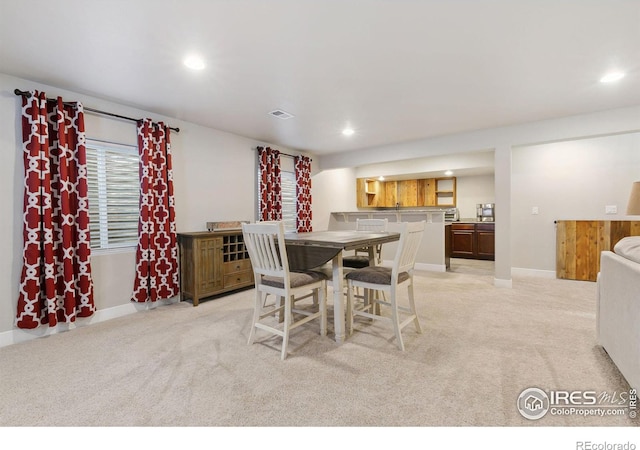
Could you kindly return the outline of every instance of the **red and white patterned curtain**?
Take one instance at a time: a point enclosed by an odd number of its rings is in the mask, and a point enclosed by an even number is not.
[[[22,97],[22,121],[24,166],[25,172],[23,230],[24,246],[23,261],[17,310],[16,324],[18,328],[31,329],[45,323],[52,327],[60,323],[72,323],[78,317],[89,317],[95,312],[91,272],[86,155],[83,106],[79,103],[64,103],[60,97],[55,100],[47,100],[44,92],[33,91]]]
[[[259,212],[261,221],[277,221],[282,220],[282,203],[281,182],[280,151],[269,148],[258,147],[259,169]]]
[[[138,143],[140,162],[140,212],[136,261],[136,275],[132,300],[136,302],[156,301],[160,299],[169,299],[179,293],[177,237],[175,219],[175,205],[173,187],[172,161],[170,146],[170,128],[162,123],[155,124],[149,119],[144,119],[138,122]]]
[[[296,226],[298,232],[312,232],[312,207],[311,184],[311,159],[305,156],[294,156],[295,169],[296,189],[297,206],[296,204]]]

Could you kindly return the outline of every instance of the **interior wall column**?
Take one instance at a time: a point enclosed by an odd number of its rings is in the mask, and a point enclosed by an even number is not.
[[[495,202],[496,206],[495,229],[495,263],[494,286],[512,288],[511,269],[511,173],[512,149],[510,145],[504,144],[496,146],[494,155],[495,161]]]

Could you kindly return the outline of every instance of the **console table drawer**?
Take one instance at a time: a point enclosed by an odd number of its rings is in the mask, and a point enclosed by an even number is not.
[[[237,285],[248,285],[253,283],[253,271],[243,271],[245,272],[240,272],[224,275],[224,284],[225,288],[229,288],[233,287]]]
[[[235,261],[223,263],[223,271],[225,275],[249,270],[250,272],[252,269],[251,263],[249,259],[242,260]]]

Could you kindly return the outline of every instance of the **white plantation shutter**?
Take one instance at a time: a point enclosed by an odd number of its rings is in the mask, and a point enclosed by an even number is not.
[[[102,249],[133,246],[137,246],[137,238],[139,211],[139,199],[140,195],[138,151],[137,147],[87,140],[87,155],[89,202],[91,248]]]
[[[281,171],[281,182],[282,204],[282,217],[284,222],[285,232],[295,232],[297,228],[296,223],[296,204],[297,200],[296,193],[296,187],[295,172]]]

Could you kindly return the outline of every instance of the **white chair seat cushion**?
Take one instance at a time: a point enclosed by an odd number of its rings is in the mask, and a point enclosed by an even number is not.
[[[640,236],[629,236],[621,239],[614,247],[614,252],[619,255],[636,263],[640,263]]]
[[[391,277],[392,269],[388,267],[374,266],[360,269],[350,272],[346,276],[347,279],[366,283],[386,285],[391,284]],[[409,274],[406,272],[401,272],[398,276],[398,283],[401,283],[409,279]]]
[[[290,272],[290,279],[291,287],[299,287],[317,282],[327,278],[322,272],[308,271],[310,272]],[[284,288],[284,280],[280,277],[264,276],[262,279],[262,284],[278,288]]]

